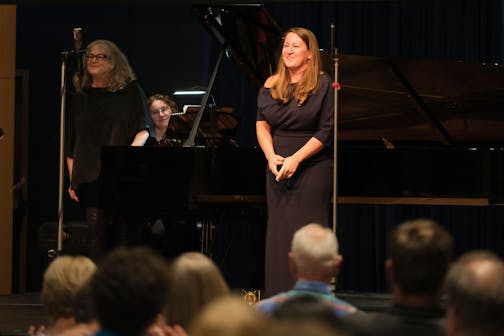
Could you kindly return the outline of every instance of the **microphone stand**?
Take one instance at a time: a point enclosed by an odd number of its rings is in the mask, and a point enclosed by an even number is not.
[[[337,201],[338,191],[337,187],[338,165],[338,100],[338,92],[340,88],[340,85],[338,81],[338,63],[339,61],[337,48],[334,47],[334,42],[335,38],[334,34],[335,28],[334,23],[331,23],[331,50],[332,58],[334,65],[334,80],[333,84],[334,92],[334,121],[333,144],[333,209],[332,214],[333,232],[336,233],[337,221]]]
[[[66,123],[65,119],[66,113],[66,97],[67,93],[66,78],[66,68],[68,57],[71,53],[75,55],[77,63],[77,69],[79,76],[82,76],[82,67],[80,63],[82,39],[82,28],[73,28],[74,50],[70,52],[66,51],[61,52],[61,63],[60,94],[60,132],[59,155],[59,170],[58,193],[58,218],[57,241],[57,247],[56,252],[52,249],[48,251],[49,257],[55,257],[61,254],[63,249],[64,231],[63,232],[64,218],[64,210],[63,201],[65,190],[65,183],[64,179],[65,173],[65,133]]]
[[[63,205],[64,187],[64,181],[65,157],[64,153],[65,135],[66,98],[66,64],[69,52],[65,51],[61,53],[62,56],[61,67],[60,96],[60,129],[59,173],[58,196],[58,219],[57,242],[57,251],[49,250],[48,253],[50,257],[54,257],[60,255],[62,251],[63,235],[63,221],[64,209]]]
[[[337,221],[337,197],[338,193],[337,190],[338,154],[338,90],[340,89],[340,85],[338,81],[338,55],[337,48],[334,47],[335,36],[334,35],[335,27],[334,23],[331,23],[330,28],[330,34],[331,38],[330,45],[330,50],[334,66],[334,81],[332,84],[334,92],[334,110],[333,117],[334,121],[333,142],[333,186],[332,229],[334,234],[336,235]],[[334,294],[336,292],[337,280],[335,276],[331,280],[332,290]]]

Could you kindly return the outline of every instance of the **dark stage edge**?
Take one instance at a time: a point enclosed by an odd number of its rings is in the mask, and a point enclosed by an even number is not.
[[[40,293],[33,293],[4,295],[0,295],[0,336],[17,335],[25,335],[27,329],[30,324],[36,325],[45,324],[47,320],[47,315],[40,301]],[[368,311],[380,311],[390,306],[390,294],[376,293],[339,292],[337,295],[339,298],[349,302],[361,310]]]

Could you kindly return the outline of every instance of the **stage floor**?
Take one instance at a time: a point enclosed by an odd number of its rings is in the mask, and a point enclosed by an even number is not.
[[[40,293],[28,293],[26,294],[0,295],[0,335],[25,335],[28,327],[31,324],[35,325],[46,324],[47,319],[47,315],[40,301]]]
[[[17,335],[24,335],[30,323],[34,325],[46,324],[47,316],[43,306],[40,302],[40,293],[27,293],[25,294],[0,295],[0,336]],[[366,311],[379,311],[384,309],[390,305],[390,294],[344,292],[340,292],[338,297],[351,303],[360,309]]]

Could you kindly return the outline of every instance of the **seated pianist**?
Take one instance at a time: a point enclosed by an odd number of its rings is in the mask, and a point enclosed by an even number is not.
[[[153,125],[153,129],[151,130],[146,129],[140,132],[135,138],[134,145],[139,146],[148,146],[167,145],[178,146],[182,145],[181,140],[174,139],[174,131],[173,127],[169,125],[170,119],[172,115],[178,108],[176,103],[168,95],[158,94],[154,94],[149,98],[148,103],[149,108]]]
[[[145,220],[142,218],[135,223],[141,222],[142,227],[141,231],[141,240],[143,244],[148,244],[170,259],[171,258],[185,251],[195,251],[199,249],[198,237],[199,237],[196,224],[188,220],[182,220],[178,218],[172,218],[166,210],[161,210],[157,211],[151,211]],[[168,95],[158,94],[153,94],[148,100],[148,106],[150,111],[153,129],[143,129],[136,137],[133,146],[182,146],[182,140],[175,138],[174,128],[170,123],[171,116],[178,111],[178,106]]]

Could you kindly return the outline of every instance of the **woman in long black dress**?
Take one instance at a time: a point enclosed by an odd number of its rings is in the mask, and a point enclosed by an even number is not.
[[[95,40],[88,45],[83,60],[85,65],[82,78],[76,78],[74,83],[77,93],[71,97],[69,105],[69,121],[66,158],[70,180],[69,195],[75,201],[80,203],[85,209],[85,214],[88,227],[88,255],[95,260],[104,254],[106,225],[104,207],[100,185],[97,180],[100,173],[101,165],[100,155],[102,146],[111,145],[129,145],[135,143],[135,136],[147,127],[146,117],[147,113],[147,108],[143,92],[135,77],[126,57],[113,42],[106,40]]]
[[[265,270],[265,297],[290,289],[294,282],[288,266],[288,254],[290,250],[290,242],[294,232],[301,227],[313,221],[328,226],[333,171],[332,156],[334,94],[330,77],[322,71],[321,59],[316,38],[312,32],[304,28],[291,28],[285,33],[281,56],[278,65],[277,73],[267,79],[258,96],[258,110],[256,126],[257,138],[267,160],[266,188],[268,211]]]

